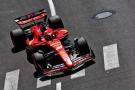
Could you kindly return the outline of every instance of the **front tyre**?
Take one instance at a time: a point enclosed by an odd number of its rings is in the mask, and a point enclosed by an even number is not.
[[[43,69],[47,68],[47,63],[45,59],[44,53],[42,52],[35,52],[35,54],[34,52],[32,56],[36,63],[40,65],[42,68]]]
[[[75,42],[75,46],[80,55],[83,55],[91,53],[90,52],[90,50],[86,40],[82,37],[77,39],[73,42]]]
[[[35,71],[33,74],[34,78],[38,78],[42,76],[43,76],[43,75],[42,71]]]

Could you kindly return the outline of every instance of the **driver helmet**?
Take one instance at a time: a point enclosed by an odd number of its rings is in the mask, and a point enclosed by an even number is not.
[[[53,33],[49,32],[45,32],[45,39],[47,40],[51,40],[55,38],[55,35]]]

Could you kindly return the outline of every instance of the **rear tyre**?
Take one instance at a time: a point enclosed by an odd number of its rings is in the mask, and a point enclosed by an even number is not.
[[[25,48],[26,45],[25,40],[25,34],[21,29],[17,29],[12,31],[11,30],[10,34],[14,47],[20,49],[21,48]]]
[[[49,28],[50,27],[53,29],[64,28],[64,27],[63,23],[60,17],[56,15],[57,16],[53,16],[48,19]]]
[[[89,54],[90,52],[90,50],[86,40],[82,37],[80,38],[75,40],[75,46],[77,50],[80,54],[81,55]]]

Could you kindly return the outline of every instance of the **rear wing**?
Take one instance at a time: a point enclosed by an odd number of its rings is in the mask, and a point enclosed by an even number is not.
[[[47,12],[43,9],[41,10],[39,10],[39,11],[28,14],[15,19],[14,21],[19,25],[22,25],[32,22],[34,22],[34,21],[44,18],[42,19],[47,18]]]

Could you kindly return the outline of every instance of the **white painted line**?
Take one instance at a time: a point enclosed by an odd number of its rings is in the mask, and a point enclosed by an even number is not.
[[[56,12],[53,1],[52,0],[48,0],[49,5],[50,7],[51,15],[54,16],[56,15]]]
[[[117,48],[117,44],[111,44],[113,45],[104,46],[103,48],[104,60],[104,64],[105,70],[108,70],[120,67],[119,63],[118,54]]]
[[[37,80],[37,88],[40,88],[46,86],[51,85],[51,80],[42,81],[38,79],[40,79],[39,77]]]
[[[56,90],[61,90],[61,82],[57,82],[59,83],[56,83]]]
[[[74,74],[72,74],[70,78],[73,79],[85,76],[85,69],[82,70]]]
[[[18,85],[19,75],[20,70],[19,69],[14,71],[8,72],[6,74],[4,87],[4,90],[17,90],[18,89]]]

